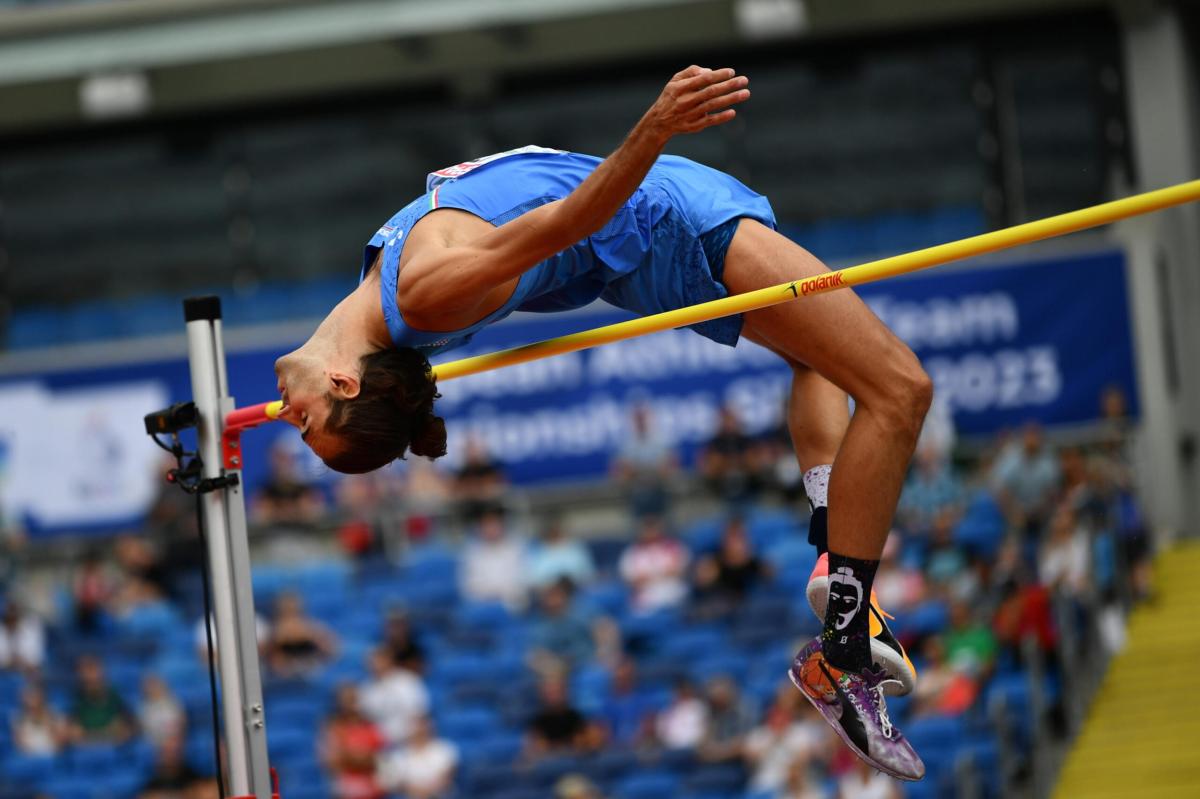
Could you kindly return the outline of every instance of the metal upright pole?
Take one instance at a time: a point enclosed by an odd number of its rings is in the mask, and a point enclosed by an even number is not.
[[[226,414],[234,407],[226,383],[223,346],[221,341],[220,304],[216,297],[186,299],[184,305],[193,396],[198,416],[198,450],[203,463],[203,478],[235,477],[238,484],[201,494],[215,621],[215,637],[231,799],[271,799],[270,769],[267,757],[261,683],[258,665],[254,609],[250,578],[244,502],[240,484],[240,468],[231,472],[223,468],[222,441]]]

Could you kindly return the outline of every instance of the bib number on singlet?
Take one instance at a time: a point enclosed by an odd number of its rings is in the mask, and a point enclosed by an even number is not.
[[[447,181],[461,177],[486,164],[511,156],[534,153],[553,154],[562,154],[566,151],[532,145],[522,147],[497,153],[443,168],[430,173],[427,177],[427,191]]]

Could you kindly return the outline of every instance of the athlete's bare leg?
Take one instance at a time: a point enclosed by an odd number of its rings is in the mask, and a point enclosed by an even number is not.
[[[881,323],[858,297],[847,289],[754,311],[745,316],[745,332],[750,339],[762,342],[794,364],[804,364],[855,399],[856,409],[837,450],[830,485],[829,540],[831,551],[862,560],[878,560],[891,525],[903,480],[932,394],[931,384],[912,351]],[[750,219],[742,220],[725,257],[724,282],[732,293],[740,293],[829,271],[818,259],[785,237]],[[827,422],[812,424],[812,416],[791,430],[803,466],[822,462],[834,437]],[[792,416],[805,412],[806,396],[819,408],[833,405],[833,394],[816,379],[798,371],[799,382],[793,382]]]

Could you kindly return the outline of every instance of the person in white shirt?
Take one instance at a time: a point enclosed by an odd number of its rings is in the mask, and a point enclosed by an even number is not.
[[[396,666],[386,650],[381,648],[372,651],[368,657],[371,679],[359,688],[359,705],[363,713],[376,724],[391,746],[400,746],[408,742],[418,725],[419,720],[429,711],[430,700],[428,692],[422,680],[411,671]]]
[[[66,740],[67,730],[66,720],[49,705],[42,690],[34,685],[23,690],[21,697],[21,709],[12,720],[12,740],[17,751],[29,755],[49,756],[58,753]]]
[[[690,681],[683,679],[675,685],[675,694],[670,705],[659,714],[655,721],[655,733],[662,745],[669,749],[689,749],[698,746],[704,739],[708,724],[708,708]]]
[[[480,517],[476,536],[465,546],[460,564],[460,587],[463,595],[470,600],[484,602],[493,601],[502,603],[515,612],[523,610],[527,601],[526,544],[520,539],[508,533],[502,511],[495,507],[487,511]]]
[[[690,555],[686,547],[677,539],[668,535],[663,520],[649,516],[643,523],[639,538],[623,552],[619,562],[620,575],[631,588],[633,609],[638,613],[651,613],[657,610],[680,605],[687,596],[688,588],[685,577]]]
[[[432,721],[426,716],[420,716],[415,720],[410,738],[406,746],[386,756],[379,766],[379,784],[387,791],[404,795],[408,799],[439,799],[450,794],[459,758],[457,747],[453,743],[437,737]]]
[[[16,601],[10,599],[0,620],[0,670],[7,669],[26,671],[34,671],[40,667],[45,657],[45,639],[43,624],[33,614],[24,613]]]
[[[156,675],[146,675],[143,681],[143,697],[138,709],[139,726],[142,732],[153,744],[158,745],[170,739],[185,735],[187,725],[186,714],[180,702],[172,693],[164,681]]]
[[[779,791],[787,783],[792,765],[797,760],[809,760],[821,754],[827,745],[829,739],[825,725],[813,714],[808,714],[809,705],[798,701],[801,697],[786,683],[777,694],[773,704],[767,710],[762,724],[748,734],[745,744],[745,758],[752,769],[751,788],[756,791]]]
[[[857,762],[854,768],[841,777],[838,782],[838,799],[901,799],[902,794],[895,780],[873,769],[867,763]]]

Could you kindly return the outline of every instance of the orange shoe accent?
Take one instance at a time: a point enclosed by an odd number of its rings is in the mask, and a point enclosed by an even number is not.
[[[836,690],[820,666],[824,659],[820,653],[815,653],[802,664],[800,671],[800,685],[804,691],[814,698],[827,703],[836,701]],[[838,679],[842,672],[826,662],[824,667],[834,679]]]
[[[883,632],[883,625],[879,618],[874,614],[868,614],[869,618],[869,634],[872,639],[878,636]],[[891,617],[884,613],[880,607],[874,590],[872,588],[870,599],[871,606],[882,616]]]

